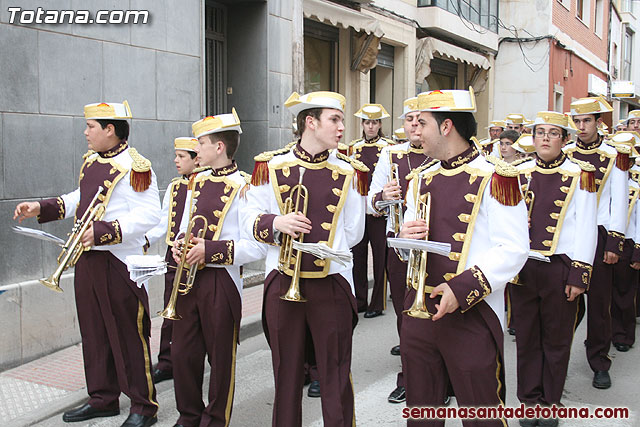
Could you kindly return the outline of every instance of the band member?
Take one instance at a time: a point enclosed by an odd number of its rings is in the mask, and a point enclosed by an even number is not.
[[[186,137],[181,137],[174,140],[175,157],[174,163],[180,176],[173,179],[169,184],[165,192],[162,206],[161,221],[145,235],[150,245],[163,238],[168,246],[165,257],[168,267],[165,276],[164,307],[168,304],[172,290],[176,267],[171,250],[173,242],[177,235],[184,209],[189,179],[194,169],[197,165],[195,147],[198,143],[197,139]],[[173,321],[169,319],[164,319],[161,328],[160,346],[157,365],[153,368],[153,382],[158,383],[173,378],[170,351]]]
[[[404,127],[402,127],[395,130],[394,131],[393,140],[395,145],[396,144],[402,144],[408,142],[408,137],[407,137],[405,132]]]
[[[630,110],[628,117],[626,121],[626,129],[624,130],[632,131],[640,133],[640,110],[632,110],[631,112]]]
[[[351,262],[339,263],[330,259],[321,259],[294,249],[290,260],[286,255],[292,247],[294,239],[309,244],[321,243],[335,250],[347,251],[362,239],[364,228],[365,198],[368,181],[366,165],[335,151],[343,133],[345,97],[333,92],[313,92],[305,95],[292,94],[284,104],[296,117],[300,138],[294,147],[260,154],[256,159],[251,188],[247,193],[247,207],[243,221],[246,231],[257,241],[268,245],[263,305],[263,327],[271,349],[275,381],[275,395],[272,424],[279,427],[300,426],[302,422],[301,407],[307,329],[313,341],[319,377],[324,424],[328,426],[351,426],[355,422],[354,401],[350,370],[351,364],[352,334],[357,318]]]
[[[386,300],[387,296],[385,268],[386,241],[385,236],[386,220],[376,211],[368,211],[366,217],[366,222],[364,235],[362,239],[353,249],[353,277],[357,300],[358,312],[365,312],[364,318],[372,318],[381,315],[386,308]],[[381,128],[383,119],[390,116],[381,104],[365,104],[354,115],[362,119],[363,134],[362,138],[352,142],[350,147],[353,158],[365,164],[370,171],[374,170],[379,160],[382,149],[394,143],[385,138]],[[370,243],[371,247],[373,262],[374,284],[370,302],[368,304],[368,249]],[[369,179],[373,176],[371,172]]]
[[[240,123],[234,109],[233,113],[207,117],[192,124],[194,136],[199,140],[195,148],[199,166],[190,182],[179,231],[184,237],[173,246],[174,259],[178,264],[184,250],[187,265],[201,265],[205,267],[197,270],[191,291],[177,297],[176,312],[182,319],[174,321],[171,355],[173,365],[176,405],[180,415],[176,424],[186,426],[229,426],[234,390],[236,349],[241,316],[242,280],[240,274],[240,265],[262,258],[265,253],[256,242],[240,238],[241,232],[239,218],[246,201],[239,196],[248,183],[233,159],[239,145]],[[202,391],[205,355],[211,366],[207,406],[202,402]],[[186,248],[184,242],[188,237],[189,242]]]
[[[398,237],[425,240],[428,231],[430,240],[452,244],[449,256],[429,254],[426,266],[426,281],[416,285],[425,285],[426,309],[433,317],[428,320],[403,314],[400,345],[408,406],[440,406],[445,398],[449,379],[460,406],[497,406],[504,403],[503,326],[504,301],[503,290],[506,282],[515,276],[524,264],[528,253],[527,211],[520,192],[516,168],[492,157],[486,157],[496,162],[495,166],[483,157],[471,140],[476,131],[474,94],[469,90],[435,90],[417,95],[421,112],[419,130],[425,155],[441,161],[414,171],[407,195],[406,219]],[[406,291],[404,309],[409,310],[418,292],[412,287]],[[444,420],[408,420],[409,425],[444,425]],[[420,201],[420,212],[430,211],[430,224],[416,216],[416,200]],[[486,425],[504,425],[505,420],[487,420]],[[422,209],[422,202],[428,203],[430,208]],[[473,420],[463,423],[470,426]]]
[[[625,233],[624,249],[619,262],[614,265],[614,279],[612,289],[611,313],[612,323],[612,343],[619,352],[626,352],[635,344],[636,314],[636,294],[638,286],[638,271],[640,267],[640,219],[638,199],[640,192],[640,168],[635,162],[629,171],[629,208],[627,216],[627,227]],[[611,142],[617,145],[621,144],[633,147],[640,144],[640,136],[635,132],[620,132],[612,136]],[[635,147],[631,150],[635,155]]]
[[[160,206],[156,178],[149,161],[128,145],[130,111],[128,102],[123,103],[102,103],[85,105],[86,128],[84,132],[89,148],[80,171],[79,188],[68,194],[38,202],[23,202],[16,207],[14,218],[38,217],[40,223],[71,217],[81,218],[101,187],[102,191],[96,199],[105,206],[104,214],[92,223],[82,236],[82,244],[87,250],[80,257],[75,265],[74,290],[81,337],[87,390],[90,397],[87,403],[64,413],[63,419],[66,423],[119,415],[119,396],[121,391],[131,398],[130,414],[123,426],[149,426],[155,423],[158,406],[152,381],[149,341],[151,326],[147,291],[130,280],[124,260],[129,255],[142,255],[146,232],[159,221]]]
[[[506,125],[506,130],[512,130],[516,131],[520,133],[524,133],[525,127],[529,125],[530,123],[525,117],[524,115],[517,113],[507,115],[504,121]]]
[[[611,380],[608,372],[612,363],[608,355],[612,339],[610,310],[613,276],[613,266],[623,253],[628,205],[628,171],[630,167],[629,148],[624,154],[624,147],[615,148],[604,142],[604,138],[598,134],[597,124],[602,121],[602,115],[609,113],[613,110],[602,97],[576,99],[571,105],[571,116],[578,130],[576,141],[567,145],[565,151],[571,157],[591,163],[596,169],[595,174],[598,203],[598,243],[594,260],[591,284],[587,292],[587,330],[586,351],[589,364],[594,373],[592,385],[596,388],[605,389],[611,387]]]
[[[520,145],[515,143],[519,139],[521,135],[515,131],[511,130],[503,131],[499,136],[499,150],[500,156],[506,163],[518,163],[518,161],[524,158],[525,154],[524,149]]]
[[[368,212],[387,216],[386,231],[388,237],[393,237],[398,233],[402,224],[403,213],[405,209],[404,204],[385,209],[376,208],[376,202],[391,200],[404,200],[408,183],[406,177],[413,170],[424,165],[428,160],[422,149],[422,142],[417,131],[420,113],[418,109],[418,100],[416,96],[403,101],[403,114],[399,117],[404,120],[404,132],[409,138],[408,142],[383,148],[381,154],[374,171],[367,204]],[[387,262],[386,271],[390,286],[392,303],[396,314],[398,335],[400,334],[404,296],[406,285],[406,264],[399,259],[393,248],[388,248],[386,258]],[[397,374],[396,388],[390,394],[388,400],[392,403],[400,403],[406,400],[402,371]],[[396,346],[391,349],[391,355],[400,355],[400,347]]]
[[[528,260],[518,277],[518,283],[511,287],[512,319],[516,329],[517,363],[517,396],[520,401],[530,406],[560,404],[568,367],[570,352],[578,310],[578,298],[589,286],[597,240],[597,200],[594,167],[589,163],[569,158],[562,150],[573,128],[569,124],[569,117],[563,113],[544,111],[537,114],[533,127],[537,159],[520,164],[521,180],[530,214],[529,235],[531,250],[549,258],[549,262],[533,259]],[[520,426],[538,426],[537,419],[520,419]],[[544,420],[544,425],[557,425],[558,419]]]
[[[504,131],[506,125],[505,121],[497,120],[492,120],[487,128],[489,137],[479,141],[478,142],[481,147],[482,147],[485,154],[490,155],[499,156],[500,151],[500,147],[495,144],[499,142],[501,133]]]

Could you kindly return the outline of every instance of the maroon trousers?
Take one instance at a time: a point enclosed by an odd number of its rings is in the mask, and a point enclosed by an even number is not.
[[[614,265],[604,264],[604,250],[607,234],[606,229],[602,226],[598,226],[598,241],[594,261],[592,276],[589,289],[587,293],[587,329],[586,352],[589,365],[593,371],[609,371],[611,364],[608,354],[612,339],[611,318],[610,308],[611,304],[612,286],[614,278]]]
[[[164,319],[161,328],[160,344],[157,364],[156,369],[168,372],[172,372],[171,356],[170,352],[171,348],[172,330],[173,321],[169,319]],[[164,307],[166,307],[169,301],[172,291],[176,270],[176,264],[172,256],[171,247],[168,247],[165,260],[168,264],[167,268],[167,272],[164,277],[165,286],[163,295]]]
[[[635,341],[636,317],[636,294],[638,286],[638,271],[630,267],[632,254],[634,245],[632,239],[626,239],[623,253],[618,263],[614,265],[614,280],[612,290],[611,317],[612,323],[612,343],[633,345]]]
[[[118,409],[119,405],[118,397],[122,391],[132,400],[130,413],[153,416],[157,413],[158,406],[151,376],[151,356],[149,342],[151,326],[148,305],[148,297],[145,288],[139,288],[131,281],[125,264],[108,251],[86,251],[76,263],[74,283],[77,312],[81,336],[85,373],[90,406],[104,410]]]
[[[565,293],[570,266],[570,260],[565,256],[550,256],[551,263],[546,263],[534,260],[528,260],[519,275],[522,285],[513,285],[511,289],[511,302],[514,308],[512,320],[516,329],[517,361],[517,396],[520,401],[529,405],[541,404],[546,405],[559,404],[561,399],[566,378],[578,307],[578,299],[568,302]]]
[[[403,314],[403,308],[404,296],[406,288],[406,280],[407,264],[401,261],[398,257],[393,248],[387,248],[387,276],[389,283],[390,290],[393,307],[398,321],[396,322],[398,335],[400,336]],[[402,369],[397,376],[396,387],[404,386]]]
[[[314,347],[320,386],[324,425],[330,427],[351,426],[355,423],[354,400],[351,377],[352,333],[356,320],[355,299],[346,280],[341,275],[331,275],[321,279],[300,279],[301,294],[308,302],[291,302],[280,299],[290,286],[291,278],[273,270],[265,280],[263,307],[263,325],[271,349],[275,383],[275,394],[272,423],[274,427],[302,426],[302,396],[304,377],[305,349],[306,333],[310,332]]]
[[[188,294],[179,296],[176,305],[176,311],[183,319],[174,321],[173,330],[171,355],[173,367],[176,402],[180,416],[177,423],[187,427],[200,426],[228,426],[230,419],[234,392],[236,347],[241,315],[241,300],[234,283],[225,268],[205,268],[197,272],[194,286]],[[209,403],[205,406],[202,400],[202,392],[205,355],[211,367],[208,398]]]
[[[386,220],[385,216],[377,217],[367,214],[364,234],[362,240],[352,248],[353,258],[353,277],[357,303],[358,312],[365,311],[382,311],[386,309],[386,282],[385,271],[386,239]],[[368,280],[367,276],[368,268],[368,246],[370,242],[371,244],[373,259],[374,285],[370,303],[367,305],[368,291]]]
[[[458,309],[437,321],[413,318],[404,313],[401,328],[400,345],[403,369],[406,374],[404,378],[408,407],[441,406],[445,399],[450,380],[459,406],[489,406],[496,407],[504,403],[504,375],[502,341],[503,335],[499,320],[487,303],[481,302],[463,314]],[[463,426],[504,426],[504,420],[464,420]],[[407,425],[434,426],[443,426],[446,421],[435,419],[408,420]],[[404,307],[408,310],[415,298],[415,289],[409,288],[405,295]],[[441,298],[431,299],[427,297],[427,307],[430,313],[436,313],[435,303]]]

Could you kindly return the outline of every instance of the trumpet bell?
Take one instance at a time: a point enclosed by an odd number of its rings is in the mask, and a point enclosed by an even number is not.
[[[171,307],[167,306],[164,310],[157,312],[158,315],[166,319],[173,320],[181,320],[181,316],[176,313],[175,307]]]
[[[299,290],[299,288],[295,288],[294,286],[290,287],[286,294],[280,296],[280,299],[287,301],[296,302],[307,302],[307,299],[303,298]]]
[[[39,282],[45,286],[57,292],[62,293],[63,289],[59,286],[58,280],[56,280],[52,277],[53,278],[45,279],[40,279]]]
[[[420,308],[416,308],[412,307],[411,308],[407,310],[403,310],[403,312],[412,317],[422,319],[431,319],[433,316],[428,310]]]

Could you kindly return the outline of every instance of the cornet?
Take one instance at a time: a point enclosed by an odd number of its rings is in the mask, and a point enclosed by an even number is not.
[[[533,191],[531,189],[530,191],[531,177],[530,175],[528,178],[526,190],[525,189],[524,196],[525,202],[528,207],[528,218],[531,219],[532,211],[535,199],[535,195]]]
[[[399,233],[403,222],[403,210],[401,204],[394,204],[389,206],[389,212],[390,224],[396,235]],[[397,185],[400,185],[399,174],[398,169],[398,165],[392,162],[390,171],[389,182],[395,180]]]
[[[203,224],[202,228],[198,231],[197,238],[203,238],[209,223],[203,215],[193,216],[197,206],[192,202],[190,214],[190,218],[181,249],[181,257],[177,267],[170,298],[165,309],[156,313],[166,319],[175,320],[179,320],[182,318],[177,314],[176,307],[178,293],[185,295],[189,293],[193,286],[197,271],[201,267],[197,264],[189,265],[186,262],[186,258],[189,251],[193,246],[190,236],[197,220],[201,220]],[[187,268],[187,274],[184,283],[182,280],[182,275],[185,268]]]
[[[63,246],[61,252],[57,258],[58,266],[52,275],[45,279],[39,279],[40,283],[57,292],[63,292],[59,285],[59,281],[62,273],[69,268],[74,266],[84,251],[90,249],[84,247],[81,242],[82,237],[93,221],[98,221],[102,219],[104,215],[105,207],[103,203],[97,201],[99,196],[103,189],[100,185],[92,200],[81,218],[75,222],[67,240]]]
[[[425,292],[427,274],[426,270],[427,266],[427,250],[412,249],[409,256],[406,282],[408,287],[416,289],[416,296],[412,305],[408,310],[404,310],[409,316],[422,319],[430,319],[433,315],[427,310]],[[428,240],[428,230],[430,221],[431,199],[430,192],[420,196],[419,191],[423,177],[419,174],[417,183],[418,187],[418,196],[416,200],[416,205],[415,220],[425,220],[427,227],[427,234],[424,240]]]
[[[282,232],[281,246],[279,254],[279,271],[283,272],[293,264],[293,271],[291,283],[287,292],[279,298],[283,300],[295,302],[306,302],[307,300],[301,295],[299,283],[302,254],[301,250],[296,250],[295,256],[293,253],[293,237]],[[306,216],[308,204],[308,188],[302,184],[305,168],[300,168],[299,182],[291,190],[288,197],[285,201],[284,206],[283,215],[293,212],[300,212]],[[303,239],[304,233],[299,233],[298,242],[302,243]],[[295,191],[295,203],[292,199]],[[302,201],[302,208],[300,205]]]

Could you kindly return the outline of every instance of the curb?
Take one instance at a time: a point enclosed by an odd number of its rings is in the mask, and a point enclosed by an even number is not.
[[[87,401],[88,397],[85,387],[62,398],[38,408],[33,412],[11,420],[11,425],[18,425],[29,426],[43,421],[62,413],[67,410],[78,406]],[[239,332],[240,342],[258,335],[263,332],[260,312],[252,315],[242,318]],[[174,387],[172,381],[165,384],[156,385],[156,392],[159,393]],[[129,398],[123,393],[120,398],[120,408],[122,409],[130,407]],[[205,375],[209,368],[205,362]]]

